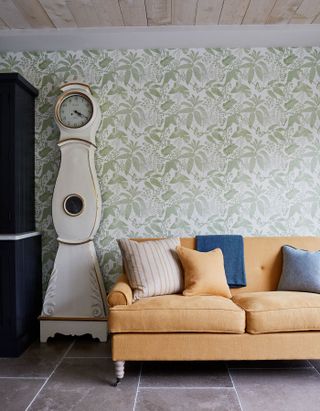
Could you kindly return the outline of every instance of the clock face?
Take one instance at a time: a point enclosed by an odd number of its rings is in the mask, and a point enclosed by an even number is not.
[[[59,109],[58,116],[61,123],[65,126],[71,128],[78,128],[82,127],[88,123],[92,117],[93,111],[93,106],[89,98],[82,94],[75,93],[67,96],[61,103]]]

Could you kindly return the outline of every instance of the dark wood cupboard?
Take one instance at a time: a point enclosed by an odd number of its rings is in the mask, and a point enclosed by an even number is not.
[[[34,137],[35,115],[35,99],[39,92],[18,73],[1,73],[0,78],[0,356],[19,356],[38,334],[39,327],[37,317],[40,313],[41,307],[41,237],[35,230],[34,179]]]

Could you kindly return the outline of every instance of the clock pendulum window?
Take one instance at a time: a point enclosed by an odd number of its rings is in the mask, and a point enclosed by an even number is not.
[[[88,85],[81,83],[68,83],[61,87],[63,94],[58,98],[55,108],[55,119],[60,130],[59,146],[61,151],[61,163],[53,195],[52,206],[52,213],[54,225],[58,236],[59,245],[53,269],[46,293],[40,318],[40,340],[45,343],[48,338],[58,333],[69,335],[75,335],[90,334],[101,341],[106,341],[107,337],[106,302],[106,294],[95,251],[93,240],[99,225],[101,216],[101,197],[94,164],[95,142],[95,135],[101,120],[100,108],[92,95]]]

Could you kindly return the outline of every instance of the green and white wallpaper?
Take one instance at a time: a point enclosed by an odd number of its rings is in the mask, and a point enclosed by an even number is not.
[[[57,245],[51,214],[51,198],[59,165],[58,130],[53,119],[53,108],[61,83],[78,79],[90,84],[101,106],[103,116],[97,139],[96,165],[103,198],[103,217],[96,239],[96,247],[108,289],[120,270],[120,258],[115,239],[122,237],[188,236],[199,233],[239,233],[245,235],[320,235],[320,48],[274,48],[270,49],[184,49],[106,50],[6,53],[0,55],[0,72],[18,71],[40,90],[36,108],[36,211],[37,227],[43,234],[43,270],[45,287],[51,271]]]

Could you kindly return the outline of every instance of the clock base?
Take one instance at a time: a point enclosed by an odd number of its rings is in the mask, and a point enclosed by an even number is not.
[[[91,319],[85,320],[67,319],[69,318],[61,319],[46,319],[40,317],[40,342],[45,343],[49,337],[54,337],[56,333],[63,334],[63,335],[80,336],[86,334],[91,334],[93,338],[98,338],[102,342],[106,342],[108,332],[107,323],[106,319],[96,321],[98,320]]]

